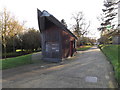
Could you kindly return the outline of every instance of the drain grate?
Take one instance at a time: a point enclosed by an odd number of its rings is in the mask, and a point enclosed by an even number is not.
[[[41,66],[41,68],[42,68],[46,66]]]
[[[97,77],[87,76],[85,79],[86,83],[87,82],[97,83]]]

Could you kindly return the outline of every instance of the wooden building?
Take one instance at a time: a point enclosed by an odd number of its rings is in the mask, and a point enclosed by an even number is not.
[[[40,10],[37,10],[38,17],[38,21],[39,29],[41,33],[41,40],[42,52],[43,60],[54,62],[58,62],[62,61],[63,58],[68,58],[66,57],[72,56],[75,51],[75,42],[77,38],[74,34],[69,31],[65,26],[52,15],[46,11],[45,10],[41,12]]]

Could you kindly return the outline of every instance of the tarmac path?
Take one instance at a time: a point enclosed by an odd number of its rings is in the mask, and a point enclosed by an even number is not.
[[[3,78],[2,82],[3,88],[114,88],[116,87],[116,83],[115,79],[113,75],[113,69],[111,65],[101,51],[95,46],[90,49],[85,51],[79,51],[76,56],[75,56],[71,59],[65,60],[62,62],[58,64],[54,63],[50,64],[50,63],[42,65],[42,66],[39,64],[23,66],[18,68],[6,70],[3,70]]]

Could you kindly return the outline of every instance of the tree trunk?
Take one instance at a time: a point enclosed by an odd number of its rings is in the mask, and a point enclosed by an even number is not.
[[[5,56],[4,57],[6,60],[6,41],[5,37],[1,37],[3,38],[3,51]]]
[[[16,52],[15,49],[15,41],[13,36],[13,52],[15,53]]]
[[[4,46],[4,56],[5,54],[4,58],[6,59],[6,44],[2,45]]]

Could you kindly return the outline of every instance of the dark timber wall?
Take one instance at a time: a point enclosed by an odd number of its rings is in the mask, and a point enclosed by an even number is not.
[[[61,32],[58,27],[54,26],[51,27],[47,29],[42,32],[42,45],[43,43],[42,48],[43,58],[47,60],[47,59],[51,61],[55,61],[56,62],[61,61],[61,57],[62,59],[61,54]],[[50,60],[51,57],[52,60]]]
[[[42,52],[43,60],[54,62],[58,62],[62,61],[63,58],[66,58],[73,55],[75,47],[75,41],[76,37],[60,22],[52,15],[51,15],[46,11],[40,12],[42,11],[38,10],[38,21],[39,27],[41,34],[42,48]]]

